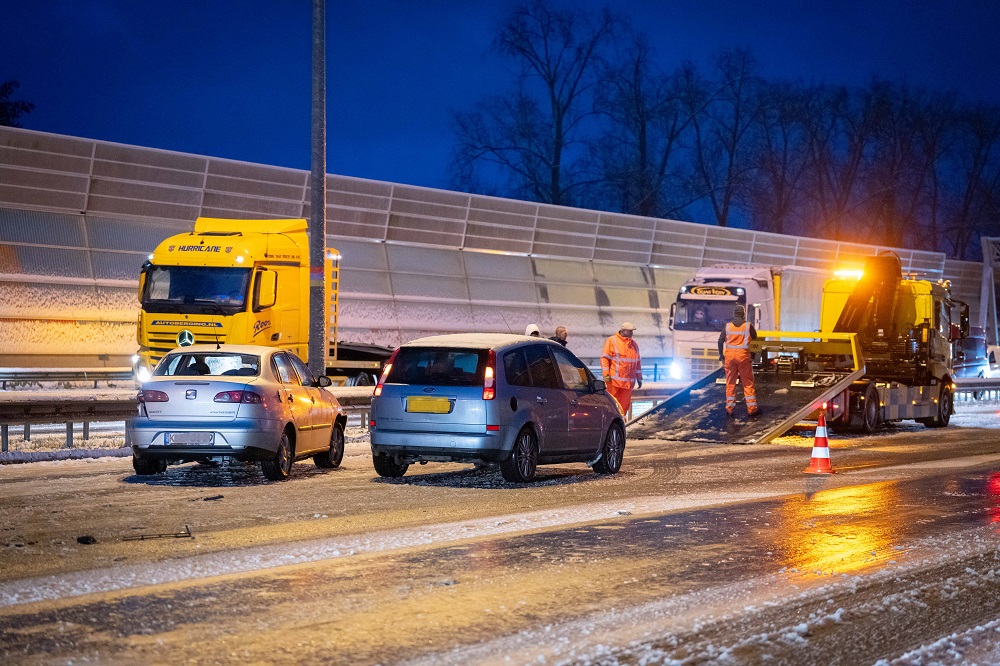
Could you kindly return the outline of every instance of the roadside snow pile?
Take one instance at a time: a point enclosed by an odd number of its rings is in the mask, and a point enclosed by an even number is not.
[[[23,463],[47,461],[90,459],[108,457],[125,457],[133,455],[130,448],[118,448],[112,449],[100,448],[98,449],[64,449],[44,451],[10,451],[0,453],[0,463]]]

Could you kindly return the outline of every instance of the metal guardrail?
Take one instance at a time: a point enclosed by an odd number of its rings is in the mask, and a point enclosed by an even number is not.
[[[132,378],[132,372],[130,367],[100,367],[98,368],[0,368],[0,389],[7,390],[9,385],[20,386],[26,386],[36,385],[42,382],[70,382],[75,383],[92,382],[96,389],[99,382],[129,382]]]
[[[52,391],[52,396],[39,396],[39,392],[27,392],[23,399],[11,399],[0,401],[0,452],[7,452],[9,448],[10,426],[24,426],[24,440],[30,440],[30,426],[34,424],[49,424],[66,423],[67,448],[72,448],[76,424],[81,422],[83,441],[89,440],[91,422],[123,421],[135,415],[137,411],[134,390],[122,391],[122,395],[93,400],[86,398],[71,399],[57,391]],[[371,388],[366,388],[333,390],[345,412],[361,413],[363,426],[367,427],[371,401]]]
[[[973,378],[963,378],[955,380],[956,387],[955,391],[956,397],[960,396],[965,400],[1000,400],[1000,377],[996,378],[985,379]]]

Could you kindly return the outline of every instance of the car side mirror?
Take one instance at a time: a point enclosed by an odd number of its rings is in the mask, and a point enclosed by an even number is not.
[[[596,392],[605,391],[606,389],[606,385],[604,381],[598,379],[594,379],[591,385],[592,391]]]
[[[323,375],[318,378],[316,382],[317,386],[322,387],[327,387],[332,385],[332,380],[327,376]]]

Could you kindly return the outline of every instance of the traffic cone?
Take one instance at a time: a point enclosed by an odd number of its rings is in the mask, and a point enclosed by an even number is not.
[[[825,408],[819,414],[810,464],[804,471],[804,473],[815,474],[831,474],[835,473],[831,465],[830,460],[827,432],[825,417]]]

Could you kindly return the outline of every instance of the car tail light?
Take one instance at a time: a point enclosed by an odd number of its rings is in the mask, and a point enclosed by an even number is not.
[[[376,421],[373,419],[372,418],[369,422],[369,427],[370,429],[374,429],[376,426]]]
[[[391,370],[394,361],[398,353],[399,349],[397,348],[391,355],[388,360],[383,369],[373,393],[374,398],[381,395],[382,389],[388,375]]]
[[[491,350],[489,352],[487,365],[485,369],[484,377],[483,400],[494,400],[496,392],[495,380],[496,356],[495,351]]]
[[[500,430],[500,426],[498,424],[496,425],[489,425],[489,423],[485,429],[489,432],[497,432]]]
[[[156,390],[148,390],[144,389],[139,391],[137,395],[137,400],[139,403],[156,402],[165,402],[169,401],[168,395],[164,392]]]
[[[218,393],[214,398],[214,402],[229,403],[262,404],[263,400],[259,394],[246,390],[237,390],[233,391],[227,391]]]

